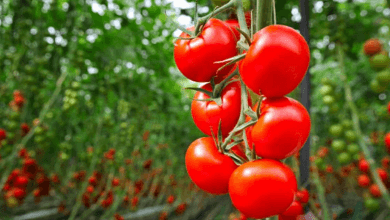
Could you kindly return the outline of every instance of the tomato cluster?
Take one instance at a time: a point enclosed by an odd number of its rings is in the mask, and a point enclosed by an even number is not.
[[[178,69],[190,80],[198,82],[209,82],[197,89],[191,108],[192,117],[197,127],[208,136],[197,139],[188,147],[185,157],[185,163],[189,176],[199,188],[209,193],[217,195],[229,193],[233,204],[244,216],[252,218],[264,218],[277,215],[282,219],[290,219],[303,214],[302,203],[307,199],[299,200],[296,177],[292,169],[280,161],[295,154],[301,149],[308,138],[311,126],[309,114],[303,105],[294,99],[285,96],[296,88],[305,75],[309,65],[310,57],[309,48],[305,40],[295,29],[282,25],[270,25],[255,33],[247,50],[236,50],[240,33],[233,28],[239,27],[238,23],[231,20],[225,22],[211,17],[201,28],[197,26],[188,28],[189,32],[199,30],[196,34],[183,33],[175,43],[174,56]],[[252,106],[246,87],[258,95],[260,100],[257,106]],[[240,56],[236,64],[226,62]],[[238,65],[239,75],[235,69]]]
[[[383,47],[382,43],[377,39],[372,38],[366,41],[363,47],[364,52],[369,58],[370,65],[373,70],[377,71],[376,77],[370,82],[370,86],[373,92],[379,93],[384,92],[388,86],[390,82],[390,62],[389,53]]]

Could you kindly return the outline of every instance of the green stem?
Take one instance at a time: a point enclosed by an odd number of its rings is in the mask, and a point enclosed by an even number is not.
[[[341,45],[337,45],[339,62],[341,73],[342,74],[341,79],[344,83],[345,95],[346,100],[352,115],[353,127],[357,135],[359,144],[367,161],[370,165],[369,168],[375,184],[377,184],[381,192],[382,197],[385,201],[387,206],[390,208],[390,197],[388,191],[384,185],[376,170],[377,170],[377,166],[363,138],[363,134],[361,130],[360,125],[358,114],[358,109],[353,101],[351,88],[348,83],[344,66],[344,52]]]
[[[242,0],[237,0],[237,15],[239,23],[240,29],[244,32],[249,36],[250,36],[250,33],[246,22],[245,15],[243,7]],[[246,38],[242,35],[241,34],[241,39],[245,39]]]
[[[218,8],[217,8],[209,14],[205,16],[199,18],[195,27],[195,36],[197,36],[201,30],[202,26],[212,17],[226,10],[235,6],[236,2],[236,0],[232,0],[230,1],[224,5]]]
[[[260,20],[258,28],[260,30],[265,27],[273,24],[273,0],[262,0],[261,2],[260,0],[260,5],[256,7],[260,7],[260,13],[257,20],[261,19]]]
[[[325,190],[321,183],[317,170],[313,172],[313,177],[314,175],[313,181],[317,189],[318,194],[318,198],[320,202],[322,211],[322,216],[324,220],[331,220],[329,209],[326,201],[325,194]]]

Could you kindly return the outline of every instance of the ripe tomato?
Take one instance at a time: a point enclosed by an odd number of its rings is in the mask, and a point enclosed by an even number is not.
[[[240,33],[237,29],[236,31],[236,28],[240,28],[239,25],[239,24],[238,20],[234,19],[228,19],[230,20],[226,20],[225,23],[231,28],[235,35],[236,39],[237,42],[240,38]]]
[[[290,205],[291,206],[286,209],[288,210],[285,210],[282,214],[282,215],[287,216],[296,216],[304,214],[303,206],[302,205],[299,201],[295,201]]]
[[[300,203],[304,203],[304,204],[308,202],[309,201],[310,195],[307,189],[301,189],[303,190],[298,191],[296,195],[297,199]]]
[[[218,195],[228,193],[228,187],[229,179],[234,170],[238,167],[229,156],[220,153],[215,145],[214,140],[210,137],[204,137],[196,140],[191,144],[187,150],[185,158],[185,162],[188,174],[192,180],[197,186],[203,190],[212,194]]]
[[[217,71],[221,67],[227,63],[215,63],[215,62],[224,60],[234,56],[237,54],[235,35],[231,29],[222,21],[217,19],[211,18],[205,25],[199,36],[194,39],[188,40],[178,39],[175,44],[174,51],[174,58],[178,68],[184,76],[193,81],[200,82],[209,82],[212,78],[212,77],[217,75]],[[218,75],[226,75],[235,65],[231,65],[221,70]],[[184,38],[191,37],[187,34],[183,32],[180,36]],[[194,31],[194,26],[188,29]]]
[[[385,143],[387,151],[388,152],[390,153],[390,132],[388,132],[387,134],[386,132],[385,139]]]
[[[234,206],[247,217],[259,219],[268,217],[282,213],[292,204],[297,188],[297,184],[295,176],[292,170],[284,164],[278,161],[269,159],[261,159],[255,161],[247,162],[236,169],[231,176],[229,183],[229,194]]]
[[[282,25],[272,25],[262,29],[254,35],[254,39],[239,67],[240,73],[245,84],[254,92],[258,94],[262,94],[267,97],[278,97],[286,95],[295,89],[302,80],[308,68],[310,60],[310,53],[309,48],[304,38],[295,29]]]
[[[365,174],[361,174],[360,176],[359,174],[358,181],[358,185],[361,187],[365,188],[369,186],[370,182],[370,178]]]
[[[369,56],[370,56],[374,55],[378,53],[382,50],[382,46],[381,42],[377,39],[368,39],[364,44],[364,53]]]
[[[286,97],[281,97],[279,98],[267,98],[262,101],[261,110],[261,114],[251,133],[251,138],[255,146],[256,154],[261,157],[281,160],[292,155],[301,149],[309,135],[311,123],[309,115],[304,106],[294,99]]]
[[[386,183],[388,179],[388,173],[386,172],[387,171],[381,168],[377,168],[377,172],[379,176],[384,183]]]
[[[369,169],[369,164],[365,159],[361,159],[358,163],[358,167],[360,171],[367,173]]]
[[[377,184],[372,184],[369,188],[369,190],[372,196],[377,197],[381,197],[381,192]]]
[[[219,121],[221,121],[222,136],[227,136],[237,123],[240,115],[241,107],[241,99],[240,82],[232,82],[223,89],[221,96],[222,101],[222,105],[218,106],[216,102],[212,101],[198,101],[195,99],[206,99],[211,98],[206,94],[201,92],[197,92],[194,97],[191,107],[191,111],[193,119],[196,125],[201,131],[207,135],[211,136],[211,128],[216,136],[218,132]],[[204,84],[201,88],[208,91],[212,91],[211,84]]]

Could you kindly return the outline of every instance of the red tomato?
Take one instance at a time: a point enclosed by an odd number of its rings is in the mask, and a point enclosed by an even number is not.
[[[365,188],[369,186],[370,182],[370,178],[365,174],[361,174],[360,176],[359,174],[358,181],[358,185],[361,187]]]
[[[386,132],[385,139],[385,144],[387,149],[387,153],[388,151],[390,154],[390,132],[388,132],[387,134]]]
[[[280,97],[289,93],[295,89],[302,80],[308,68],[310,60],[310,53],[309,48],[304,38],[295,30],[287,26],[279,25],[271,25],[261,30],[254,35],[254,39],[239,67],[240,73],[245,84],[254,92],[258,94],[262,94],[267,97]]]
[[[228,187],[229,179],[234,170],[238,167],[229,156],[220,153],[215,145],[214,140],[210,137],[204,137],[196,140],[191,144],[187,150],[185,158],[185,162],[188,174],[192,180],[198,187],[207,192],[213,194],[217,195],[224,194],[228,193]]]
[[[238,20],[232,19],[228,20],[226,20],[225,23],[228,24],[229,27],[231,28],[235,35],[236,39],[237,42],[240,38],[240,32],[235,28],[240,28]]]
[[[304,204],[308,202],[310,195],[307,189],[303,189],[303,190],[298,191],[296,195],[297,199],[300,203],[304,203]]]
[[[263,99],[261,107],[261,114],[251,133],[252,140],[255,145],[255,150],[257,155],[264,158],[278,159],[279,160],[289,157],[301,149],[308,138],[311,124],[309,115],[304,106],[294,99],[286,97],[280,97],[282,98]]]
[[[377,197],[381,197],[381,192],[377,184],[372,184],[369,189],[369,190],[372,195],[372,196]]]
[[[381,168],[377,168],[377,172],[379,176],[384,183],[386,183],[388,179],[388,174],[385,170]]]
[[[192,117],[196,125],[201,131],[207,135],[211,136],[211,128],[216,136],[217,135],[219,122],[221,121],[222,136],[227,136],[237,123],[240,115],[241,107],[241,99],[240,82],[233,82],[223,89],[221,96],[222,101],[222,105],[218,106],[216,102],[212,101],[201,101],[193,100],[191,108]],[[194,97],[194,99],[206,99],[211,98],[206,94],[201,92],[197,92]],[[211,84],[204,84],[201,88],[208,91],[212,91]]]
[[[231,152],[245,159],[247,159],[245,152],[245,145],[246,144],[242,143],[238,145],[236,145],[230,149]]]
[[[205,25],[199,36],[194,39],[186,40],[178,39],[175,44],[174,51],[174,58],[177,66],[181,73],[189,79],[198,82],[209,82],[213,76],[220,75],[226,75],[235,66],[233,65],[223,68],[217,75],[217,70],[227,63],[214,63],[216,62],[225,60],[236,55],[237,53],[235,36],[232,30],[223,21],[213,18],[211,18]],[[179,36],[186,38],[191,37],[187,34],[183,33]],[[194,27],[189,28],[189,30],[193,31]]]
[[[287,216],[296,216],[304,214],[304,211],[301,203],[297,201],[295,201],[290,205],[291,206],[286,209],[288,210],[285,210],[282,214],[282,215]]]
[[[361,159],[358,163],[358,167],[360,171],[364,172],[368,172],[369,168],[369,164],[365,159]]]
[[[261,159],[255,161],[247,162],[236,169],[231,176],[229,183],[229,192],[233,205],[248,218],[255,218],[257,219],[264,218],[279,214],[283,212],[291,205],[294,200],[294,196],[297,190],[297,184],[295,176],[292,170],[287,166],[279,161],[268,159]]]

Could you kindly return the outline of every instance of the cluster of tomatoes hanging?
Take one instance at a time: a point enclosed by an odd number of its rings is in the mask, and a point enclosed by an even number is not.
[[[184,76],[193,81],[207,83],[198,88],[191,88],[197,91],[192,103],[191,112],[196,126],[207,136],[194,140],[186,152],[185,161],[188,174],[194,183],[204,191],[217,195],[229,193],[233,205],[246,216],[252,218],[264,218],[278,215],[282,219],[290,219],[304,213],[297,194],[297,181],[293,171],[286,165],[280,161],[298,152],[303,146],[309,135],[311,124],[309,114],[303,105],[294,99],[285,96],[296,88],[305,76],[310,60],[310,52],[306,40],[295,29],[282,25],[270,25],[253,34],[253,39],[246,39],[248,46],[241,55],[237,50],[238,40],[235,31],[225,22],[211,17],[204,24],[189,28],[180,35],[174,46],[174,57],[177,67]],[[260,97],[259,103],[253,106],[249,97],[247,87]]]

